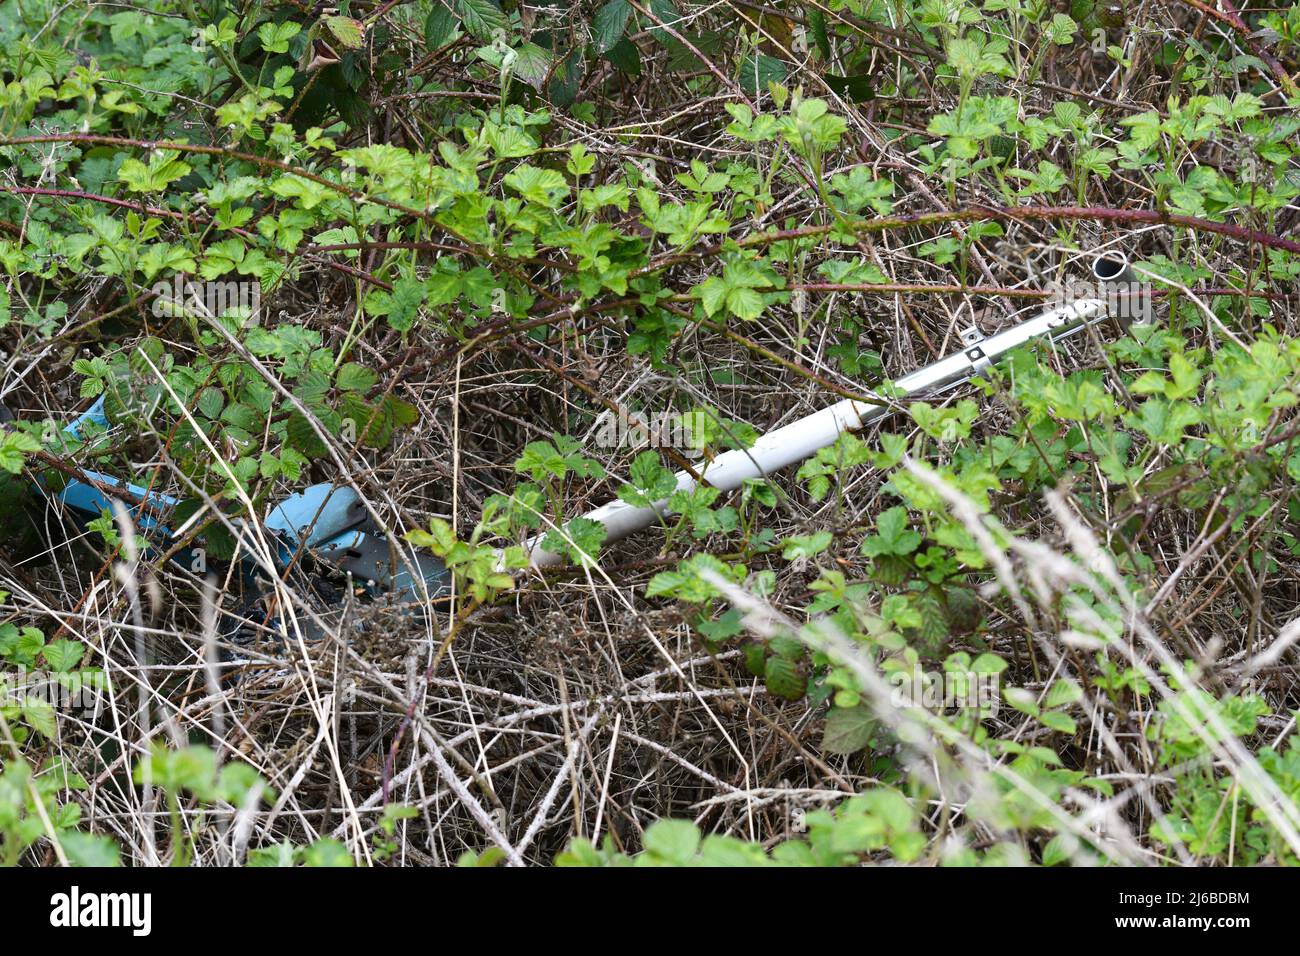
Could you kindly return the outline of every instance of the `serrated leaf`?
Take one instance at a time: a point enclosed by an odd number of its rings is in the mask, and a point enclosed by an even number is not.
[[[778,656],[769,656],[765,666],[765,684],[771,694],[791,700],[798,700],[804,695],[806,686],[805,678],[801,675],[795,662]]]
[[[148,166],[133,157],[125,160],[119,168],[118,179],[127,184],[129,190],[135,192],[153,192],[165,190],[168,185],[188,174],[192,168],[178,157],[177,151],[157,150],[151,157]]]
[[[831,53],[825,16],[821,9],[814,7],[808,7],[807,12],[808,24],[811,30],[817,50],[824,60],[830,60]]]
[[[688,820],[674,820],[667,819],[657,821],[647,828],[644,838],[644,844],[646,852],[656,858],[658,862],[670,865],[683,865],[690,862],[698,850],[701,840],[701,835],[695,824]]]
[[[345,391],[366,392],[376,384],[379,377],[377,373],[354,362],[347,362],[339,370],[336,381],[337,387]]]
[[[934,594],[929,591],[916,595],[912,601],[912,606],[920,616],[920,623],[917,632],[927,651],[933,653],[938,651],[947,635],[947,621],[942,604]]]
[[[491,40],[495,31],[507,29],[509,22],[502,10],[491,0],[451,0],[453,7],[468,32],[475,37],[482,40]]]
[[[324,18],[325,23],[330,32],[342,46],[351,49],[358,49],[364,45],[365,26],[361,21],[348,17],[336,15]]]
[[[551,70],[554,60],[552,53],[531,42],[526,42],[515,49],[516,56],[512,67],[514,75],[540,92]]]
[[[120,866],[119,847],[111,837],[84,833],[79,831],[70,831],[59,834],[59,841],[69,862],[76,867],[86,867],[103,868]]]
[[[1051,729],[1072,735],[1076,732],[1076,723],[1073,718],[1059,711],[1043,711],[1038,716],[1039,721]]]
[[[554,554],[563,554],[576,564],[589,564],[594,561],[607,534],[607,529],[601,522],[591,519],[580,517],[572,519],[565,525],[563,535],[556,528],[549,531],[544,538],[542,544],[543,549]]]
[[[631,7],[627,0],[610,0],[596,12],[591,24],[592,42],[597,54],[603,54],[612,49],[623,36],[631,13]]]
[[[1052,838],[1043,849],[1042,858],[1043,865],[1048,867],[1067,862],[1078,847],[1078,840],[1073,834],[1061,833]]]
[[[564,198],[568,196],[569,188],[562,174],[555,170],[539,168],[528,164],[521,164],[505,177],[504,183],[517,191],[524,198],[550,208],[556,208]]]
[[[266,22],[259,27],[257,32],[263,51],[270,53],[283,53],[288,51],[288,42],[301,31],[301,26],[297,23],[290,21],[285,21],[280,23]]]
[[[674,595],[680,588],[691,580],[691,576],[678,571],[669,570],[656,573],[646,586],[645,596],[649,598]]]
[[[294,448],[310,458],[320,457],[326,454],[327,449],[324,443],[319,437],[310,422],[299,411],[295,410],[290,414],[286,424],[286,438]]]
[[[906,509],[900,506],[895,506],[882,513],[877,520],[877,534],[864,540],[861,547],[861,553],[872,558],[885,555],[897,555],[902,556],[910,554],[918,548],[922,540],[921,535],[908,527],[908,514]]]
[[[970,669],[972,673],[981,675],[988,674],[999,674],[1008,667],[1007,662],[997,655],[985,652],[979,655],[972,663]]]
[[[48,703],[35,697],[25,697],[22,706],[22,713],[25,720],[33,729],[47,739],[54,739],[57,735],[57,723],[53,707]]]
[[[338,841],[331,838],[321,838],[314,842],[306,851],[304,858],[304,865],[313,868],[345,868],[354,866],[355,862],[345,845]]]
[[[1040,710],[1035,695],[1025,688],[1006,688],[1003,693],[1004,699],[1020,712],[1033,716],[1039,716]]]
[[[0,469],[16,475],[22,471],[26,453],[34,452],[40,449],[40,443],[34,438],[24,432],[14,431],[0,432]]]
[[[624,73],[634,77],[639,76],[641,72],[640,49],[625,37],[619,41],[605,53],[605,57],[611,64]]]
[[[67,639],[60,639],[47,645],[42,649],[41,653],[49,667],[56,672],[64,672],[73,670],[80,661],[86,648],[81,642]]]
[[[415,405],[390,395],[384,399],[388,412],[395,424],[399,426],[410,426],[419,420],[419,410]]]
[[[1082,699],[1084,693],[1078,683],[1071,679],[1061,678],[1053,684],[1045,698],[1043,706],[1049,708],[1056,708],[1075,703]]]
[[[429,14],[425,24],[425,36],[426,44],[430,50],[439,48],[445,45],[450,41],[458,23],[456,16],[448,6],[441,0],[436,0]]]
[[[208,418],[214,419],[219,416],[224,406],[225,399],[221,390],[214,387],[207,387],[200,392],[197,403],[199,411]]]
[[[850,708],[836,707],[829,712],[826,719],[821,749],[832,754],[850,755],[859,751],[869,743],[875,728],[875,721],[870,710],[862,705]]]
[[[829,547],[833,539],[831,531],[822,530],[806,536],[793,536],[784,540],[783,545],[782,557],[786,560],[791,561],[801,558],[814,556],[823,552]]]
[[[787,65],[781,60],[765,54],[760,54],[742,59],[737,78],[740,86],[748,94],[758,96],[768,93],[769,84],[784,82],[789,73]]]

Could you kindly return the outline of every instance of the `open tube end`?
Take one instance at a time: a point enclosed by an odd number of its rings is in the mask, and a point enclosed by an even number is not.
[[[1107,284],[1132,281],[1133,275],[1127,258],[1123,253],[1115,252],[1108,252],[1097,257],[1094,261],[1092,267],[1093,274],[1098,281]]]
[[[1108,251],[1098,254],[1092,264],[1093,275],[1101,289],[1109,311],[1125,327],[1135,322],[1145,323],[1151,321],[1151,302],[1149,289],[1143,287],[1124,253],[1116,251]]]

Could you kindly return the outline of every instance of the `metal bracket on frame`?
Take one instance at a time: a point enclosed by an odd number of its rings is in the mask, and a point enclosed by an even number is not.
[[[985,337],[978,327],[972,324],[959,330],[958,335],[963,345],[966,357],[973,363],[978,363],[986,361],[985,351],[979,346]]]

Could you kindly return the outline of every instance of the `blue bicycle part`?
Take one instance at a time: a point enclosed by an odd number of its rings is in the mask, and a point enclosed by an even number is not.
[[[288,497],[271,509],[264,523],[275,539],[274,562],[281,572],[289,570],[304,553],[340,572],[348,573],[370,593],[388,593],[399,599],[421,597],[414,577],[368,514],[355,489],[330,483],[318,483]],[[122,489],[121,500],[135,524],[148,536],[172,537],[163,520],[180,503],[178,499],[98,472],[87,471],[87,481],[70,479],[56,497],[75,511],[98,517],[116,497],[97,486]],[[412,560],[431,597],[441,597],[449,588],[449,576],[443,563],[429,555],[415,555]],[[103,396],[64,430],[79,440],[86,423],[107,427]],[[256,575],[258,568],[252,556],[242,550],[239,557],[249,575]]]

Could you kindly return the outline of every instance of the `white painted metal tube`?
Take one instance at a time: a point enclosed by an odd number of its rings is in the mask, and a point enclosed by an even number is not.
[[[747,479],[766,476],[806,459],[835,442],[843,432],[858,430],[890,411],[889,406],[845,400],[761,436],[751,448],[727,451],[696,469],[707,484],[724,491],[736,489]],[[1099,299],[1085,299],[1045,313],[987,337],[963,334],[964,348],[895,382],[904,397],[931,393],[964,381],[987,368],[1011,350],[1041,336],[1055,340],[1068,336],[1105,315],[1106,303]],[[666,498],[651,507],[636,507],[620,500],[610,502],[582,516],[605,525],[607,544],[654,524],[667,507]],[[541,548],[542,534],[524,543],[534,568],[558,564],[560,557]],[[691,491],[698,483],[688,471],[681,471],[676,474],[677,490]]]

